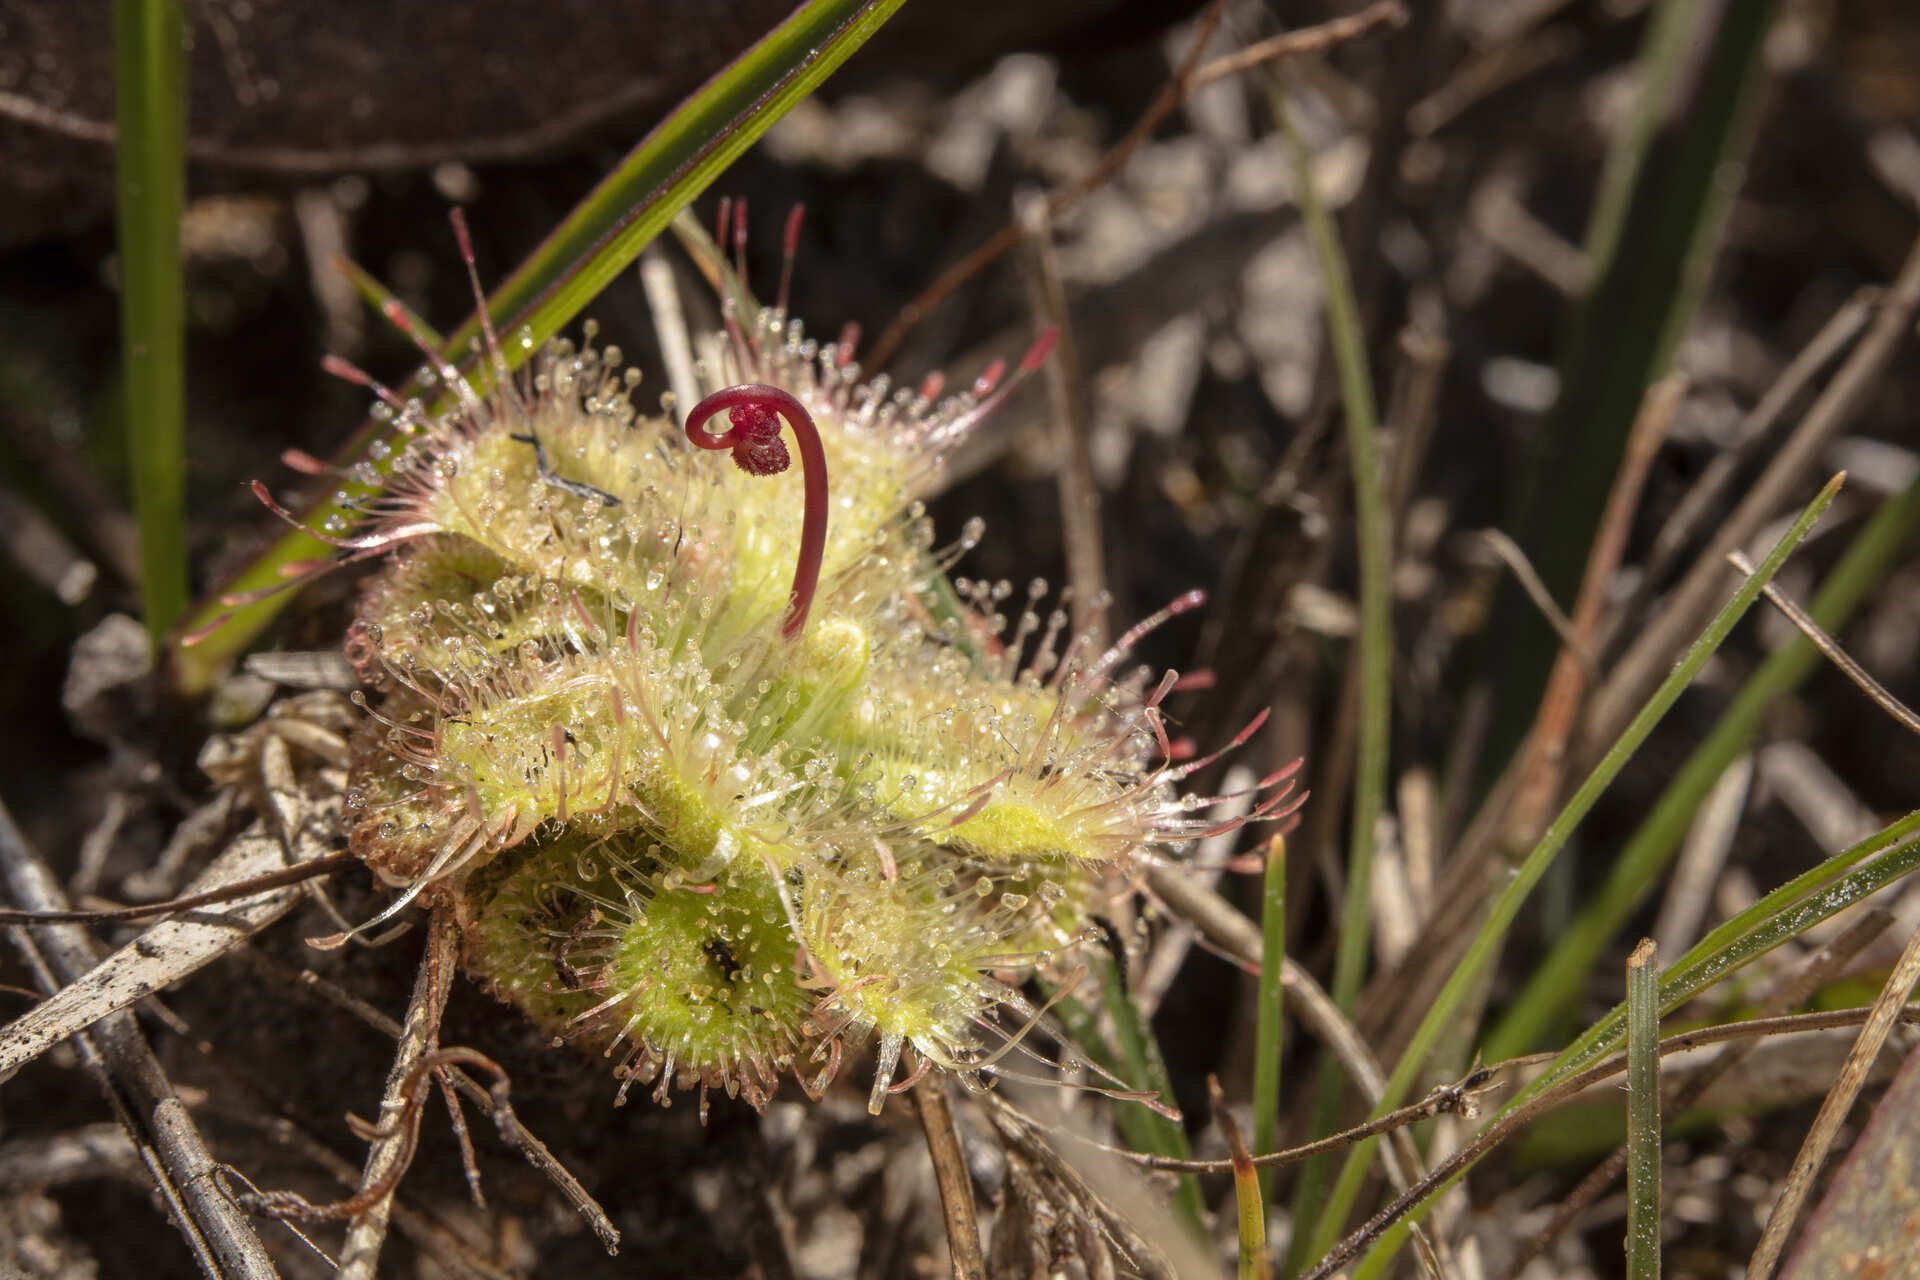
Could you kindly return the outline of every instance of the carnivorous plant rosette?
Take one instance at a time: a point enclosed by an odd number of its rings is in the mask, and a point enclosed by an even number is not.
[[[745,317],[729,304],[697,370],[704,396],[677,425],[670,396],[655,414],[633,401],[640,376],[611,344],[551,342],[514,376],[490,328],[477,377],[435,363],[452,408],[436,414],[337,361],[334,369],[377,390],[399,451],[380,490],[336,538],[350,556],[388,556],[363,593],[348,650],[372,696],[354,748],[349,797],[352,848],[402,893],[381,919],[418,897],[456,914],[469,972],[556,1036],[611,1055],[627,1084],[723,1090],[762,1105],[786,1073],[817,1094],[851,1053],[878,1044],[870,1108],[929,1069],[991,1073],[1045,1012],[1028,980],[1070,987],[1091,915],[1147,849],[1292,811],[1290,770],[1263,779],[1244,817],[1211,817],[1217,798],[1182,798],[1178,785],[1205,760],[1178,764],[1158,709],[1175,679],[1121,670],[1144,625],[1097,653],[1036,581],[1016,612],[1009,584],[968,584],[947,574],[981,529],[942,549],[920,504],[950,449],[1046,358],[1053,335],[1043,333],[1008,377],[998,364],[955,395],[936,377],[900,390],[857,364],[854,333],[820,343],[787,314],[784,282],[777,304]]]

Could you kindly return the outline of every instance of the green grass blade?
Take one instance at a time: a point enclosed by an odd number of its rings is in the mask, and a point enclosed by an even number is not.
[[[1403,1102],[1433,1048],[1482,973],[1492,964],[1521,906],[1602,793],[1698,673],[1837,494],[1842,477],[1836,476],[1801,514],[1752,575],[1748,576],[1570,799],[1496,899],[1486,919],[1397,1062],[1373,1114],[1377,1116]],[[1313,1242],[1307,1257],[1320,1257],[1330,1250],[1359,1195],[1377,1138],[1358,1143],[1349,1154],[1326,1210],[1313,1225]]]
[[[1276,1150],[1277,1118],[1280,1094],[1284,988],[1281,979],[1285,949],[1285,888],[1287,865],[1285,840],[1277,835],[1268,844],[1263,882],[1262,909],[1262,966],[1258,984],[1253,1102],[1253,1153],[1262,1155]],[[1261,1168],[1258,1179],[1259,1194],[1263,1203],[1270,1203],[1275,1170]]]
[[[1289,144],[1303,221],[1323,278],[1328,331],[1341,392],[1353,486],[1359,582],[1359,628],[1356,657],[1360,675],[1356,770],[1354,774],[1346,895],[1330,993],[1343,1012],[1350,1011],[1364,978],[1372,930],[1370,895],[1375,829],[1383,807],[1387,773],[1391,683],[1390,534],[1378,440],[1378,422],[1365,338],[1339,233],[1315,186],[1311,155],[1289,116],[1282,95],[1275,90],[1273,109]]]
[[[1779,888],[1708,935],[1661,976],[1662,1012],[1669,1012],[1762,955],[1920,867],[1920,842],[1909,838],[1920,832],[1920,811],[1915,811]],[[1625,1006],[1618,1006],[1559,1054],[1546,1072],[1515,1101],[1523,1101],[1618,1050],[1623,1034]]]
[[[1237,1214],[1236,1227],[1238,1248],[1236,1273],[1238,1280],[1271,1280],[1272,1269],[1267,1247],[1265,1224],[1265,1201],[1260,1185],[1259,1172],[1254,1165],[1238,1124],[1227,1106],[1217,1078],[1208,1076],[1211,1101],[1220,1128],[1227,1141],[1232,1163]]]
[[[1760,957],[1920,869],[1920,810],[1915,811],[1784,885],[1709,934],[1660,977],[1660,1009],[1666,1014]],[[1484,1124],[1483,1129],[1567,1079],[1618,1051],[1623,1041],[1626,1012],[1624,1003],[1602,1018],[1559,1054],[1547,1070]],[[1436,1188],[1399,1223],[1387,1232],[1354,1273],[1356,1280],[1379,1276],[1408,1238],[1408,1225],[1420,1220],[1436,1199],[1468,1171],[1464,1169]]]
[[[1629,958],[1627,973],[1628,1055],[1627,1083],[1628,1138],[1628,1206],[1626,1251],[1628,1280],[1659,1280],[1661,1269],[1661,1113],[1659,1039],[1660,1008],[1654,940],[1645,938]]]
[[[125,413],[140,550],[142,603],[145,622],[157,648],[188,602],[185,510],[184,284],[181,251],[181,225],[185,194],[186,69],[184,25],[179,0],[116,0],[113,11],[114,89],[118,144],[115,152]]]
[[[1114,961],[1103,953],[1090,956],[1093,979],[1101,985],[1102,999],[1123,1045],[1117,1056],[1104,1038],[1092,1009],[1073,997],[1059,997],[1053,1009],[1074,1047],[1128,1088],[1155,1093],[1170,1106],[1172,1096],[1161,1057],[1135,1001],[1125,989]],[[1190,1157],[1190,1147],[1180,1123],[1169,1116],[1135,1102],[1121,1102],[1113,1114],[1122,1139],[1132,1150],[1183,1159]],[[1181,1175],[1175,1203],[1182,1221],[1204,1239],[1204,1210],[1197,1184],[1191,1175]]]
[[[489,312],[500,320],[509,362],[517,363],[571,321],[597,294],[615,279],[684,207],[790,108],[819,86],[898,9],[905,0],[811,0],[705,85],[655,128],[488,298]],[[178,633],[192,637],[229,614],[219,629],[190,647],[174,646],[175,676],[182,689],[198,691],[284,607],[291,595],[282,593],[229,612],[217,598],[200,604]],[[283,567],[329,553],[326,546],[304,530],[290,531],[223,588],[222,596],[263,589],[281,582]],[[353,461],[383,432],[382,424],[369,418],[347,443],[338,460]],[[464,358],[480,328],[477,314],[448,336],[445,352]],[[328,502],[304,515],[306,528],[316,528],[338,509]]]
[[[1483,1052],[1493,1061],[1530,1051],[1558,1015],[1576,1006],[1589,971],[1635,909],[1647,897],[1681,845],[1694,813],[1720,774],[1749,744],[1768,710],[1780,696],[1797,687],[1815,667],[1820,656],[1810,641],[1800,636],[1774,651],[1743,687],[1710,734],[1690,756],[1615,861],[1603,886],[1561,935],[1486,1041]],[[1858,534],[1814,597],[1808,612],[1828,632],[1838,631],[1884,578],[1920,526],[1920,482],[1884,503]]]
[[[1269,93],[1274,118],[1288,144],[1303,223],[1322,275],[1328,332],[1340,388],[1353,488],[1359,592],[1359,626],[1353,659],[1358,669],[1357,733],[1345,892],[1330,993],[1342,1012],[1351,1012],[1365,976],[1371,937],[1371,892],[1375,833],[1384,803],[1390,730],[1391,661],[1390,530],[1378,441],[1378,420],[1364,334],[1338,229],[1317,192],[1311,154],[1290,116],[1283,89],[1276,84]],[[1331,1130],[1337,1115],[1342,1082],[1331,1065],[1321,1071],[1310,1122],[1315,1137]],[[1301,1172],[1294,1203],[1295,1221],[1313,1219],[1325,1185],[1327,1162],[1317,1159]],[[1288,1255],[1288,1275],[1298,1268],[1299,1233]]]
[[[1095,961],[1104,1002],[1118,1039],[1124,1063],[1124,1075],[1131,1087],[1151,1090],[1170,1103],[1173,1097],[1170,1080],[1152,1031],[1122,979],[1116,962],[1102,953]],[[1130,1143],[1137,1149],[1179,1158],[1189,1158],[1190,1148],[1182,1125],[1165,1115],[1142,1106],[1124,1106],[1117,1115]],[[1193,1175],[1181,1175],[1173,1202],[1179,1215],[1201,1238],[1205,1238],[1205,1208],[1197,1182]]]

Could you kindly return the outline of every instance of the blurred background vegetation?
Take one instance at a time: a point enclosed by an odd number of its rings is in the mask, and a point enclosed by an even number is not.
[[[1259,773],[1303,754],[1313,799],[1284,864],[1286,953],[1321,978],[1389,1069],[1557,810],[1738,583],[1724,550],[1760,557],[1837,469],[1849,483],[1776,583],[1801,602],[1834,580],[1826,621],[1894,696],[1920,703],[1916,306],[1920,301],[1920,11],[1901,0],[1413,0],[1408,20],[1308,58],[1218,78],[1186,96],[1111,178],[1053,211],[1048,253],[1068,305],[1084,457],[1101,513],[1095,539],[1122,626],[1198,585],[1211,602],[1148,639],[1150,660],[1219,677],[1174,706],[1183,730],[1208,749],[1267,708],[1247,761]],[[364,414],[364,393],[320,374],[325,351],[399,379],[414,359],[333,264],[344,253],[447,329],[471,308],[444,212],[466,206],[484,279],[504,279],[662,116],[790,11],[784,0],[337,5],[307,0],[210,0],[185,6],[184,535],[193,594],[217,587],[281,534],[246,484],[293,488],[282,450],[331,456]],[[114,171],[115,41],[107,7],[15,0],[0,13],[0,791],[37,847],[80,889],[118,898],[208,786],[192,765],[209,713],[150,685],[62,691],[77,641],[111,612],[138,613],[143,574],[126,440]],[[1413,1095],[1472,1059],[1561,1047],[1621,998],[1632,943],[1654,935],[1666,962],[1791,878],[1912,808],[1920,742],[1824,663],[1774,658],[1793,628],[1758,605],[1634,752],[1521,908],[1495,967],[1471,981]],[[1154,104],[1194,45],[1200,4],[1127,0],[950,6],[915,0],[715,184],[755,209],[754,269],[775,277],[780,213],[806,203],[794,306],[818,334],[853,320],[875,336],[939,273],[1007,225],[1024,198],[1070,191]],[[629,1243],[613,1263],[512,1157],[483,1150],[493,1213],[464,1204],[453,1142],[433,1125],[407,1191],[504,1274],[921,1275],[946,1266],[923,1148],[909,1122],[870,1125],[856,1104],[690,1113],[608,1109],[609,1082],[461,990],[446,1038],[498,1052],[524,1112],[613,1213]],[[1851,1038],[1773,1047],[1665,1143],[1668,1271],[1716,1277],[1742,1265]],[[192,1275],[124,1158],[61,1174],[19,1175],[21,1152],[103,1119],[71,1063],[45,1060],[0,1091],[0,1233],[44,1248],[5,1261],[46,1275]],[[236,959],[168,999],[193,1033],[161,1041],[169,1069],[211,1098],[257,1081],[278,1112],[346,1147],[340,1114],[371,1107],[387,1052]],[[1242,1103],[1254,1089],[1256,981],[1160,918],[1119,940],[1195,1147],[1223,1156],[1205,1093],[1210,1072]],[[1070,580],[1052,410],[1038,379],[972,446],[934,514],[945,531],[983,514],[990,534],[960,571],[981,578]],[[1442,1218],[1452,1275],[1499,1275],[1625,1130],[1617,1100],[1555,1114],[1469,1180],[1474,1216]],[[1030,246],[971,277],[902,339],[888,367],[969,376],[1037,328]],[[1280,1142],[1301,1143],[1369,1110],[1307,1035],[1288,1030],[1278,1101]],[[410,980],[411,948],[303,956],[300,924],[261,944],[397,1012]],[[1584,1209],[1528,1275],[1621,1275],[1625,1197]],[[1896,920],[1811,998],[1833,1008],[1871,1002],[1920,915],[1902,880],[1876,903]],[[1274,1242],[1308,1262],[1353,1222],[1319,1213],[1338,1165],[1278,1181]],[[1202,60],[1359,9],[1341,2],[1227,3]],[[211,1104],[203,1121],[224,1156],[273,1186],[316,1180],[295,1150]],[[1746,1013],[1845,923],[1824,923],[1684,1013],[1694,1023]],[[336,574],[286,612],[268,638],[287,650],[336,645],[353,579]],[[588,308],[639,365],[660,369],[647,298],[629,270]],[[1544,698],[1561,643],[1537,596],[1573,614],[1579,679]],[[1007,1204],[1018,1168],[976,1133],[982,1204]],[[693,268],[662,244],[696,324],[718,316]],[[1317,239],[1279,101],[1337,235]],[[1355,502],[1355,450],[1379,449],[1379,515]],[[1260,877],[1226,874],[1218,891],[1259,920]],[[1666,419],[1634,435],[1648,389],[1674,371]],[[430,1247],[404,1243],[391,1267],[460,1272]],[[289,1275],[325,1269],[265,1227]],[[1377,431],[1356,431],[1359,386],[1379,403]]]

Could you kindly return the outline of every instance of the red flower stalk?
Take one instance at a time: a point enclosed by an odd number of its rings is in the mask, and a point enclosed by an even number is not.
[[[783,634],[790,640],[803,631],[823,563],[828,517],[827,469],[819,434],[811,416],[796,397],[777,387],[749,382],[712,392],[692,409],[685,423],[686,437],[697,446],[708,450],[731,449],[736,465],[753,476],[769,476],[786,470],[790,464],[789,453],[779,434],[782,417],[792,426],[800,451],[804,483],[804,508],[801,540]],[[706,432],[704,424],[723,409],[729,412],[730,429],[717,435]]]

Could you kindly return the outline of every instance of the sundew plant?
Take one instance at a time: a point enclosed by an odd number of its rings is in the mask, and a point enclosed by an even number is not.
[[[1159,707],[1179,678],[1136,667],[1129,650],[1149,628],[1200,599],[1190,594],[1099,650],[1041,580],[1016,587],[949,576],[983,532],[977,520],[943,546],[922,506],[950,450],[1048,355],[1053,335],[1044,332],[1010,373],[999,363],[953,394],[936,374],[911,387],[861,369],[853,330],[822,343],[787,311],[797,210],[777,301],[749,316],[727,301],[723,328],[701,343],[699,403],[641,408],[640,376],[595,329],[544,345],[516,376],[489,327],[475,375],[433,362],[452,408],[437,413],[336,360],[334,371],[374,389],[391,428],[378,493],[349,503],[327,532],[346,557],[384,560],[363,590],[347,649],[367,689],[347,793],[351,848],[399,894],[381,920],[417,900],[453,916],[468,972],[561,1041],[606,1055],[628,1088],[721,1090],[761,1106],[789,1074],[816,1096],[854,1056],[874,1052],[870,1110],[932,1069],[969,1081],[1010,1070],[1012,1053],[1086,972],[1081,956],[1109,899],[1130,892],[1145,861],[1190,839],[1293,812],[1291,769],[1264,778],[1231,812],[1181,786],[1207,763],[1171,741]]]

